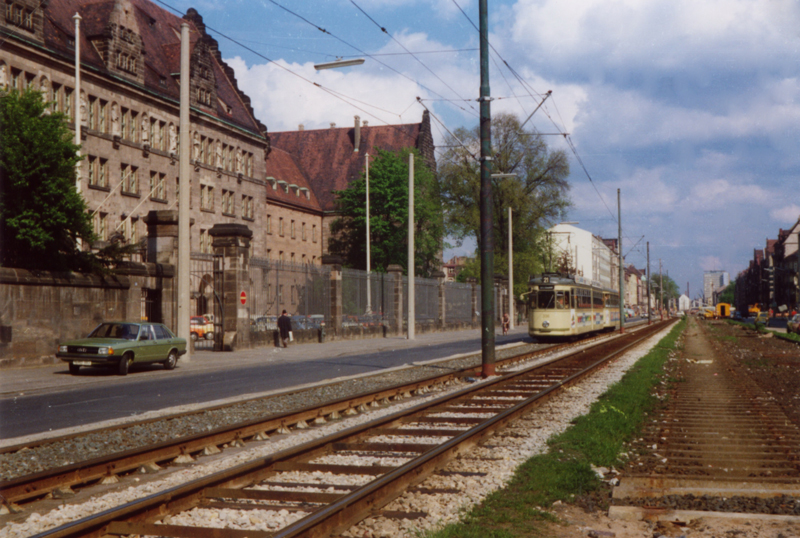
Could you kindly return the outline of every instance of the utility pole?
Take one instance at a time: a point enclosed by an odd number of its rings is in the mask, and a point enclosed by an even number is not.
[[[494,264],[493,219],[493,199],[491,177],[492,166],[491,145],[491,129],[488,40],[488,0],[479,0],[480,67],[480,137],[481,141],[480,174],[480,235],[481,257],[481,324],[482,376],[487,377],[495,374],[495,349],[493,287]]]
[[[408,324],[408,329],[407,336],[408,340],[415,340],[415,276],[414,214],[414,155],[411,151],[409,154],[409,195],[408,218]]]
[[[180,87],[180,101],[179,118],[180,130],[179,183],[180,187],[178,215],[178,250],[177,279],[178,283],[177,320],[177,333],[179,337],[184,338],[189,342],[190,338],[190,307],[191,303],[190,286],[190,199],[191,192],[190,181],[191,170],[190,159],[191,142],[190,137],[190,46],[189,23],[183,22],[181,26]],[[187,346],[187,353],[182,360],[186,361],[190,359],[192,346]]]
[[[513,280],[513,249],[512,226],[512,209],[510,206],[508,209],[508,277],[509,282],[508,286],[509,302],[508,308],[509,314],[509,326],[512,330],[514,327],[514,303]]]
[[[647,301],[648,321],[648,325],[652,324],[651,307],[651,274],[650,261],[649,244],[649,240],[647,243]]]
[[[660,287],[660,297],[659,306],[660,314],[660,318],[663,322],[663,281],[662,266],[661,259],[659,259],[659,265]]]
[[[622,237],[621,214],[621,198],[620,189],[617,189],[618,207],[618,253],[619,275],[620,302],[619,306],[620,326],[620,334],[624,333],[625,315],[624,304],[625,300],[624,293],[624,274],[622,248]]]

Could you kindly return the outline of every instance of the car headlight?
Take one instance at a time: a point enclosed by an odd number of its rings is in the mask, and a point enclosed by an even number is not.
[[[68,346],[66,345],[61,345],[58,347],[58,351],[62,353],[64,353],[68,352]]]
[[[98,349],[98,354],[103,355],[112,355],[115,353],[114,352],[113,348],[107,347],[101,347],[99,348]]]
[[[546,321],[543,321],[542,325],[544,328],[548,328],[550,324],[549,321],[545,320]]]

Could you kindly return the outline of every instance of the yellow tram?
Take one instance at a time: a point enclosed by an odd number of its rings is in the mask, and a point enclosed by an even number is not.
[[[619,327],[619,293],[614,290],[602,288],[584,277],[551,273],[532,276],[529,281],[528,304],[529,335],[538,339],[543,339],[578,335],[605,330],[612,330]]]

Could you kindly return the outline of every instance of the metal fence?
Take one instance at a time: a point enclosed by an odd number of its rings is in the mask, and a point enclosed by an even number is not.
[[[190,269],[191,311],[193,316],[205,316],[212,325],[215,321],[215,303],[220,299],[220,292],[216,289],[214,279],[214,255],[205,253],[193,252],[190,256],[191,271]],[[195,349],[203,349],[210,350],[214,348],[214,334],[217,330],[221,330],[221,326],[215,327],[215,331],[204,331],[202,339],[193,337]]]
[[[444,286],[445,292],[445,319],[446,323],[455,322],[471,322],[473,316],[472,293],[472,285],[455,282],[445,282]]]
[[[430,323],[434,324],[438,321],[439,313],[439,280],[415,277],[415,322],[419,324]],[[403,314],[404,320],[408,321],[408,278],[403,276]]]
[[[323,323],[329,323],[331,310],[330,283],[330,267],[309,264],[298,264],[258,258],[250,258],[250,281],[249,316],[251,320],[251,328],[257,332],[277,329],[277,318],[285,309],[292,318],[292,327],[298,329],[319,328]]]
[[[389,321],[394,311],[394,307],[391,281],[385,273],[371,272],[347,268],[342,268],[342,297],[343,327],[360,326],[377,326]]]

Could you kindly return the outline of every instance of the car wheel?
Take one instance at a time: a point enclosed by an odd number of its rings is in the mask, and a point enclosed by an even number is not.
[[[133,355],[127,354],[123,356],[118,365],[118,375],[124,376],[128,374],[129,369],[130,365],[133,361]]]
[[[176,353],[173,349],[169,354],[167,359],[163,363],[165,370],[173,370],[176,366],[178,358]]]
[[[214,338],[214,333],[212,332],[209,332],[205,333],[205,339],[208,340],[213,340]]]
[[[192,332],[191,335],[191,340],[193,341],[197,341],[198,337],[197,333],[196,332]]]
[[[78,375],[80,368],[80,366],[75,364],[71,361],[69,364],[69,371],[71,375]]]

